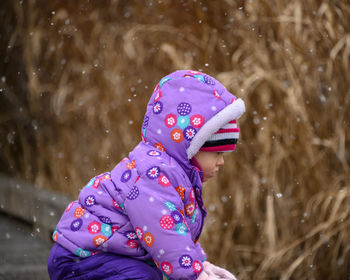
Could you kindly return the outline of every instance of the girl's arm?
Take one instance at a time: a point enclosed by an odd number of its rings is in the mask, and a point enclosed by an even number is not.
[[[165,186],[158,183],[157,179],[153,180],[142,175],[131,191],[135,194],[128,196],[133,199],[126,199],[124,204],[126,212],[136,232],[137,232],[142,245],[152,257],[160,270],[166,275],[173,279],[186,279],[193,280],[198,278],[203,269],[203,262],[206,256],[198,243],[194,243],[184,215],[184,205],[174,186],[170,185]]]

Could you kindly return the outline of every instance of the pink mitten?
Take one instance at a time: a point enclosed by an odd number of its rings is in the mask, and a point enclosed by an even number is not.
[[[219,280],[223,278],[217,277],[214,275],[209,275],[204,271],[202,271],[197,279],[198,280]]]
[[[208,274],[204,271],[202,271],[197,279],[198,280],[207,280],[208,278]]]
[[[205,271],[208,275],[209,276],[213,276],[217,277],[217,279],[233,280],[237,280],[233,274],[232,274],[228,271],[224,269],[214,265],[207,261],[206,260],[203,264],[204,268],[204,273]]]

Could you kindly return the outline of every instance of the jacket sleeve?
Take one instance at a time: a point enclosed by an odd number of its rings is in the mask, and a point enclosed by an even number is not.
[[[81,257],[87,257],[96,252],[103,250],[105,243],[114,235],[113,231],[114,225],[124,225],[129,221],[125,215],[121,215],[113,204],[115,199],[111,194],[114,188],[111,180],[110,173],[107,172],[91,179],[89,183],[82,189],[79,195],[79,200],[72,203],[66,209],[61,218],[53,235],[54,240],[73,253]]]
[[[203,268],[203,262],[206,256],[199,243],[194,244],[184,213],[184,205],[180,197],[175,188],[177,182],[170,182],[168,178],[157,169],[153,174],[152,170],[148,170],[146,174],[142,175],[132,188],[127,196],[125,200],[125,209],[139,239],[144,247],[149,253],[162,273],[171,279],[196,279]]]

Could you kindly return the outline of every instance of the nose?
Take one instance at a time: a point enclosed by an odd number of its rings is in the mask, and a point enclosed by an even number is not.
[[[223,154],[220,154],[217,162],[217,165],[220,166],[224,165],[224,158]]]

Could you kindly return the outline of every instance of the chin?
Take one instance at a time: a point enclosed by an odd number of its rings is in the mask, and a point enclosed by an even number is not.
[[[213,178],[215,176],[210,176],[205,178],[204,177],[203,182],[206,182]]]

